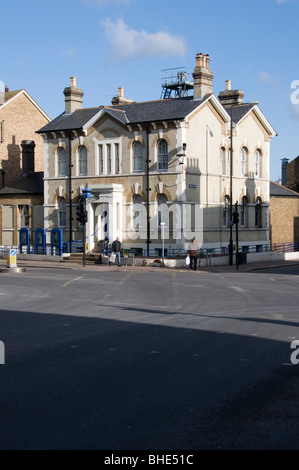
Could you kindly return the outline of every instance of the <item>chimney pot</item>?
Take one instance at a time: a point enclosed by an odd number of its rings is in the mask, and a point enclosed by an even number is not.
[[[226,86],[225,90],[228,91],[232,90],[231,89],[231,80],[226,80]]]
[[[9,92],[9,88],[7,85],[5,88],[5,93],[8,93]]]
[[[70,86],[76,88],[77,84],[76,86],[76,77],[71,77],[70,80]]]

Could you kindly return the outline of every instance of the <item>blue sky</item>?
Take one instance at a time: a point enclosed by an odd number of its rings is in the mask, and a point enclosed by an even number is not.
[[[280,158],[294,159],[299,153],[299,74],[299,0],[212,0],[208,2],[201,0],[10,0],[1,10],[5,20],[1,22],[0,36],[1,40],[0,78],[11,90],[25,88],[52,119],[64,111],[63,89],[69,85],[70,76],[77,76],[77,85],[84,90],[84,107],[108,105],[120,86],[125,87],[125,96],[138,102],[160,98],[162,69],[184,66],[194,69],[196,52],[208,53],[212,60],[211,67],[215,76],[214,89],[216,96],[225,86],[225,79],[232,79],[232,88],[241,88],[245,93],[245,102],[258,100],[262,110],[278,134],[271,144],[271,179],[277,179],[280,175]]]

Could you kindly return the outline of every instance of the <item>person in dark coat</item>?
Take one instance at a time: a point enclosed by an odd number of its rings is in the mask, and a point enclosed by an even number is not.
[[[195,238],[195,236],[192,240],[191,244],[190,244],[188,252],[190,257],[190,268],[191,270],[194,269],[194,271],[197,271],[198,257],[199,250],[199,246]]]
[[[116,258],[119,268],[121,265],[121,256],[120,258],[121,252],[121,243],[119,237],[117,237],[117,239],[113,242],[112,247],[112,254],[113,252],[116,256]]]

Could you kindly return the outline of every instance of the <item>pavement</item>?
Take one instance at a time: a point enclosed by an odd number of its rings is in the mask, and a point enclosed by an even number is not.
[[[58,262],[44,261],[28,261],[18,260],[18,267],[31,268],[54,269],[75,270],[99,272],[119,272],[123,271],[128,272],[157,272],[167,270],[174,272],[190,272],[189,268],[167,268],[148,266],[125,266],[119,267],[116,265],[108,266],[110,265],[102,265],[88,264],[84,267],[79,263]],[[252,263],[239,266],[238,272],[249,272],[259,270],[281,268],[299,265],[299,260],[295,261],[278,261],[272,262]],[[214,272],[215,273],[235,273],[237,269],[236,266],[211,266],[209,267],[200,267],[197,272],[198,273]],[[6,269],[6,260],[0,260],[0,269]]]

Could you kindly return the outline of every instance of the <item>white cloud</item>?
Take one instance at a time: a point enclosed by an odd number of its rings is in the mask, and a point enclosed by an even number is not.
[[[258,77],[258,81],[261,83],[269,83],[273,81],[273,76],[269,73],[265,71],[263,72],[261,72]]]
[[[184,38],[180,36],[171,34],[165,31],[160,31],[153,34],[143,30],[139,31],[132,29],[121,19],[114,22],[108,19],[100,23],[105,29],[105,33],[107,40],[111,43],[110,58],[123,61],[144,58],[176,56],[184,57],[186,52],[186,46]]]
[[[75,50],[73,49],[69,49],[60,53],[59,57],[63,59],[71,59],[75,54]]]
[[[280,4],[287,3],[295,2],[298,0],[276,0],[276,3]]]

